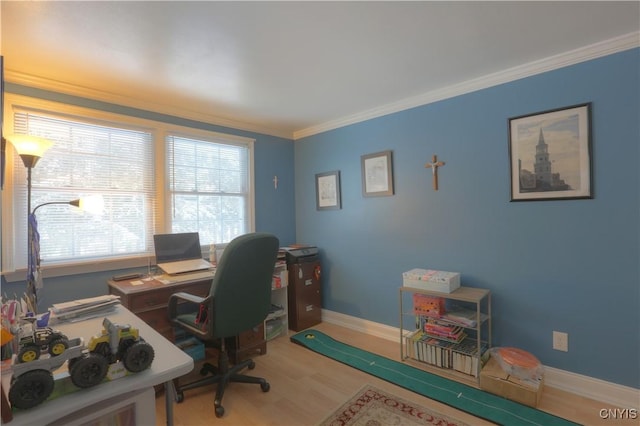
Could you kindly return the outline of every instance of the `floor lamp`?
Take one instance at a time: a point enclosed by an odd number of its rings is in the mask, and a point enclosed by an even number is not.
[[[50,141],[44,138],[28,135],[17,134],[11,135],[6,138],[14,147],[27,169],[27,222],[28,226],[27,241],[27,248],[28,252],[27,263],[27,298],[26,302],[30,311],[35,315],[37,314],[37,261],[39,257],[39,242],[33,240],[37,240],[37,227],[34,232],[31,208],[32,170],[46,151],[54,144]]]
[[[28,221],[27,262],[27,282],[26,301],[29,311],[37,316],[37,291],[41,286],[40,263],[40,248],[38,228],[35,212],[41,207],[54,204],[65,204],[74,206],[92,213],[102,212],[103,200],[101,196],[91,196],[69,201],[54,201],[42,203],[31,210],[31,195],[32,183],[31,179],[32,169],[43,155],[54,143],[46,139],[27,135],[12,135],[7,138],[12,144],[21,158],[27,170],[27,217]]]

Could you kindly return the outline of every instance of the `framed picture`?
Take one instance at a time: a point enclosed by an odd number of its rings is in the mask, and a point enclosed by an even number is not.
[[[330,172],[321,173],[315,175],[316,181],[316,198],[317,210],[341,209],[340,180],[340,171],[332,171]]]
[[[392,156],[392,151],[385,151],[361,156],[362,180],[362,184],[363,196],[367,197],[374,196],[388,196],[394,194],[393,179]]]
[[[590,111],[591,104],[588,103],[509,119],[509,145],[511,180],[511,201],[553,200],[560,199],[584,199],[593,198],[592,181],[592,173]]]

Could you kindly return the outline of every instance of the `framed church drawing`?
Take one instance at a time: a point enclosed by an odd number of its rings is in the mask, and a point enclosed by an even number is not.
[[[509,119],[509,147],[511,178],[511,201],[553,200],[562,199],[586,199],[593,198],[592,159],[590,117],[591,103],[578,105],[521,116]]]

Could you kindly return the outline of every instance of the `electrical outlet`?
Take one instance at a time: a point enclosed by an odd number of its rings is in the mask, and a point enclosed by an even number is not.
[[[568,352],[568,334],[563,332],[553,331],[553,349],[561,351]]]

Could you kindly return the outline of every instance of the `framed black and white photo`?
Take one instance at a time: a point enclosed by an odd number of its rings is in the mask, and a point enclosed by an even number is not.
[[[509,119],[509,145],[511,180],[511,201],[553,200],[560,199],[584,199],[593,198],[590,111],[591,103],[582,104],[513,118]]]
[[[385,151],[361,156],[362,180],[362,186],[363,196],[367,197],[374,196],[388,196],[394,194],[393,180],[392,151]]]
[[[341,209],[340,180],[340,171],[332,171],[330,172],[321,173],[315,175],[316,181],[316,198],[317,210]]]

